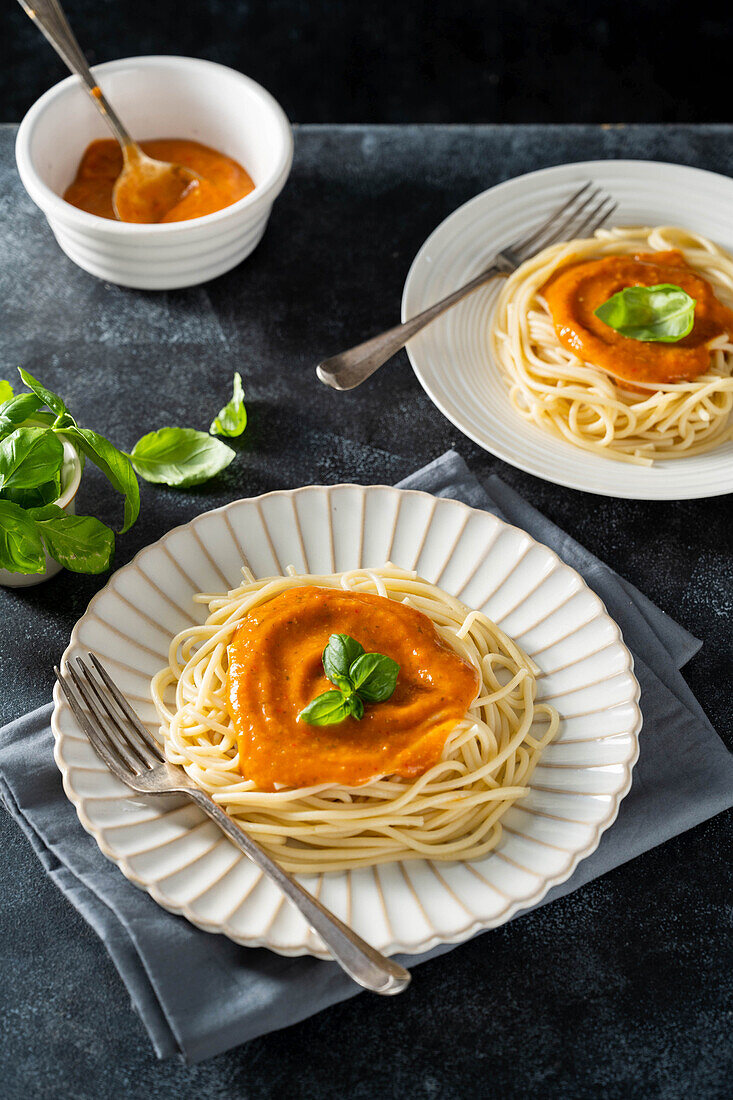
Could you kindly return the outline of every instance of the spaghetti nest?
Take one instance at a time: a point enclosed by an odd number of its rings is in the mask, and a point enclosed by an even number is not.
[[[206,623],[183,630],[170,642],[169,665],[154,677],[151,687],[167,758],[180,766],[290,872],[335,871],[407,859],[464,860],[483,856],[497,845],[501,837],[501,818],[516,800],[528,793],[528,781],[544,747],[556,734],[560,717],[551,705],[535,703],[538,670],[531,660],[490,620],[411,572],[390,566],[323,576],[288,576],[256,580],[245,568],[243,585],[225,594],[194,597],[210,607]],[[227,646],[247,613],[292,586],[315,585],[369,593],[406,603],[429,616],[441,638],[479,671],[481,684],[478,697],[448,737],[440,761],[413,781],[386,776],[357,787],[317,786],[263,792],[240,774],[237,736],[226,705]]]
[[[689,265],[712,285],[718,298],[726,305],[733,306],[733,258],[708,240],[678,227],[599,229],[593,238],[576,240],[549,247],[519,267],[507,281],[499,296],[490,331],[490,348],[509,385],[511,402],[518,413],[544,430],[590,452],[634,464],[651,465],[655,459],[681,458],[710,450],[733,436],[729,415],[733,406],[733,333],[725,333],[710,342],[710,366],[694,380],[671,384],[640,384],[636,393],[592,364],[580,360],[559,343],[541,288],[561,265],[628,253],[679,250]]]

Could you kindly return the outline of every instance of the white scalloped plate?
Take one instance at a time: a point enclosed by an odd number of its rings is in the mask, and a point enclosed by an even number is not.
[[[334,572],[392,561],[429,579],[487,614],[519,642],[540,666],[539,697],[553,702],[563,716],[558,741],[546,749],[532,779],[532,792],[506,815],[504,836],[496,852],[474,863],[413,861],[353,872],[305,876],[300,880],[367,940],[386,953],[422,951],[437,943],[462,941],[480,929],[500,925],[570,875],[577,863],[595,849],[604,830],[613,822],[631,782],[641,718],[631,656],[599,598],[556,555],[521,530],[456,501],[389,487],[341,485],[275,492],[203,514],[140,552],[133,562],[116,572],[76,625],[63,661],[90,649],[105,662],[145,722],[158,730],[148,685],[152,675],[167,662],[168,641],[180,628],[205,618],[206,609],[192,603],[194,593],[235,587],[244,559],[258,577],[282,572],[290,563],[300,572]],[[83,826],[130,880],[147,891],[164,907],[203,927],[248,945],[264,945],[279,953],[324,955],[322,945],[282,895],[194,806],[184,802],[135,796],[108,771],[95,754],[57,688],[52,725],[56,741],[55,758]]]
[[[406,348],[417,377],[434,404],[461,431],[480,446],[519,468],[554,483],[602,495],[640,499],[683,499],[713,496],[733,491],[733,440],[709,452],[681,459],[657,461],[652,467],[634,466],[583,451],[525,421],[511,406],[501,371],[492,358],[487,337],[500,283],[497,279],[448,311],[410,341]],[[471,279],[485,267],[489,258],[547,218],[586,179],[604,188],[619,203],[613,225],[679,225],[710,238],[733,254],[733,180],[708,171],[660,162],[613,160],[568,164],[529,173],[487,190],[453,212],[426,240],[410,268],[403,292],[402,319],[411,317]]]

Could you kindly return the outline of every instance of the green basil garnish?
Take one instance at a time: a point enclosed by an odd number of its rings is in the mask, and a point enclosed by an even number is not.
[[[328,679],[338,687],[347,689],[352,686],[349,677],[349,671],[355,660],[364,653],[364,649],[357,641],[347,634],[332,634],[322,656],[322,661],[325,673]]]
[[[635,286],[627,287],[614,295],[595,310],[595,315],[605,324],[627,337],[638,341],[655,342],[675,342],[687,336],[693,328],[696,300],[691,297],[680,287],[672,284],[659,284],[652,286]]]
[[[8,402],[13,397],[14,393],[13,388],[9,381],[2,379],[4,380],[0,380],[0,406]]]
[[[350,676],[354,689],[365,702],[376,703],[386,701],[393,693],[395,688],[400,666],[392,658],[376,653],[365,653],[355,661],[350,670]]]
[[[315,698],[298,716],[299,720],[315,726],[337,724],[349,717],[359,720],[364,716],[364,703],[376,703],[386,701],[394,692],[400,667],[391,657],[377,653],[365,653],[362,645],[348,634],[332,634],[323,652],[322,661],[326,676],[339,690],[325,692]]]
[[[233,395],[230,401],[221,409],[209,428],[209,432],[214,435],[230,437],[236,437],[242,434],[247,424],[247,414],[244,402],[244,393],[240,374],[238,372],[234,374],[233,385]]]

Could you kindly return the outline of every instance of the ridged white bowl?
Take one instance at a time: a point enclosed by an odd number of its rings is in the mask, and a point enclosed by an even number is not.
[[[90,649],[101,657],[151,730],[158,728],[149,693],[150,677],[166,663],[170,637],[185,626],[205,620],[207,609],[190,601],[196,591],[218,592],[237,585],[245,560],[257,577],[282,573],[290,563],[300,572],[326,573],[391,561],[419,573],[495,619],[540,665],[539,698],[551,701],[563,717],[557,742],[548,747],[532,778],[531,793],[505,816],[503,840],[493,854],[472,863],[413,861],[358,871],[301,876],[301,881],[383,953],[418,952],[438,943],[464,940],[480,929],[500,925],[520,909],[535,903],[596,848],[630,786],[641,718],[631,656],[600,600],[558,556],[519,529],[455,501],[388,487],[343,485],[276,492],[205,513],[144,550],[96,596],[74,630],[63,662]],[[248,945],[264,945],[282,954],[324,954],[322,944],[281,894],[193,805],[132,796],[98,759],[57,687],[52,725],[56,741],[55,757],[83,827],[94,835],[102,851],[162,905],[202,927]]]
[[[280,106],[264,88],[239,72],[205,60],[184,57],[150,56],[119,60],[93,67],[95,78],[136,140],[176,136],[201,142],[237,159],[252,177],[256,188],[241,200],[213,214],[183,222],[149,225],[129,224],[101,218],[71,206],[61,196],[74,177],[83,152],[92,140],[112,136],[77,77],[69,77],[50,89],[32,106],[19,127],[16,144],[17,166],[26,191],[44,213],[61,248],[78,265],[95,276],[120,285],[144,289],[166,289],[201,284],[231,269],[253,251],[264,232],[273,203],[285,184],[292,161],[293,143],[290,125]]]
[[[679,459],[660,460],[650,467],[633,465],[588,453],[524,420],[512,407],[500,368],[492,359],[488,336],[501,280],[495,280],[452,308],[409,342],[407,350],[416,375],[432,401],[461,431],[485,449],[517,467],[551,482],[602,495],[640,499],[682,499],[712,496],[733,491],[733,441],[724,442],[710,452]],[[407,320],[483,271],[496,252],[524,236],[550,216],[586,180],[600,186],[619,203],[610,225],[677,225],[704,235],[733,254],[733,180],[715,173],[679,165],[640,161],[609,160],[567,164],[534,172],[507,181],[479,195],[453,212],[429,237],[416,256],[405,283],[401,317]]]

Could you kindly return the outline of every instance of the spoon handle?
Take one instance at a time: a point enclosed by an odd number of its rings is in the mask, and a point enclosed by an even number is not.
[[[71,71],[83,81],[95,105],[107,122],[123,149],[128,146],[136,146],[134,141],[104,96],[88,66],[87,62],[58,0],[18,0],[27,14],[38,27]]]

